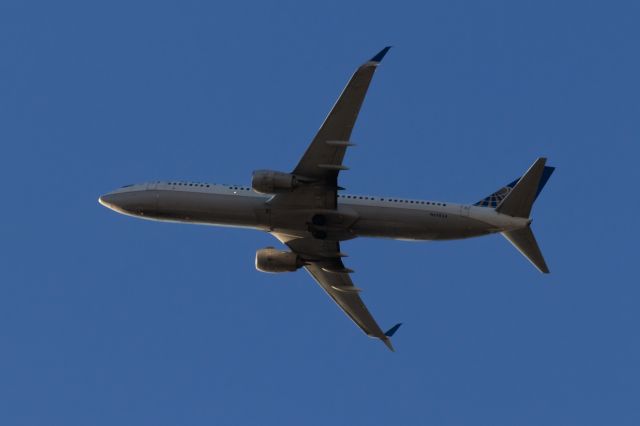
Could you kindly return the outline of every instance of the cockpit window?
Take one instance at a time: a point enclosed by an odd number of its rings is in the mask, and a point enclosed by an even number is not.
[[[120,188],[125,188],[134,186],[134,184],[128,184],[123,186]]]

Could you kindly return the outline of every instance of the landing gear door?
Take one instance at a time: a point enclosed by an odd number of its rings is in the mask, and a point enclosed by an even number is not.
[[[257,224],[262,227],[269,229],[269,230],[273,230],[271,223],[271,207],[267,201],[262,208],[256,209],[255,213],[256,215]]]

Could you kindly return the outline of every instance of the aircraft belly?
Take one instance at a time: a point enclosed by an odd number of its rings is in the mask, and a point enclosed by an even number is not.
[[[444,210],[432,210],[370,206],[359,206],[356,208],[361,218],[352,226],[352,231],[358,236],[376,237],[411,240],[435,240],[468,238],[489,233],[486,224],[468,217]]]
[[[315,235],[319,238],[338,241],[342,241],[351,239],[356,237],[351,230],[352,224],[358,220],[358,216],[354,210],[349,208],[342,207],[336,210],[330,209],[274,209],[270,211],[270,230],[278,232],[287,233],[297,235],[304,235],[308,234]]]

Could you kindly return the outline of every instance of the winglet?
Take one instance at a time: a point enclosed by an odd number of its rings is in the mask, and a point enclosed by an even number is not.
[[[372,58],[371,58],[369,62],[371,62],[380,63],[383,58],[387,53],[390,50],[391,46],[388,46],[384,48],[379,52]]]
[[[402,324],[403,323],[399,323],[395,325],[383,334],[388,337],[392,337]]]
[[[402,324],[403,323],[398,323],[392,327],[386,332],[384,333],[384,337],[380,338],[385,345],[393,352],[395,352],[395,351],[391,343],[390,337],[392,337]]]

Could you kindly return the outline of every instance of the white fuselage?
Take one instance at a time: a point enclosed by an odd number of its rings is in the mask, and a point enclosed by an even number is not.
[[[364,195],[339,194],[337,210],[276,208],[270,204],[272,196],[257,193],[245,186],[170,181],[149,183],[127,186],[100,197],[101,204],[124,214],[155,220],[250,228],[269,232],[290,233],[295,236],[322,230],[325,238],[335,240],[346,240],[357,237],[376,237],[406,240],[438,240],[466,238],[521,228],[529,224],[529,219],[519,218],[497,213],[494,209],[454,203]],[[313,217],[323,214],[323,222],[318,225]]]

